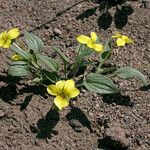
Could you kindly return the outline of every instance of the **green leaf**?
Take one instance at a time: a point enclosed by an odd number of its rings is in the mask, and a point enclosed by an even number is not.
[[[100,57],[102,57],[100,59],[106,60],[110,58],[111,54],[111,41],[107,40],[109,41],[106,41],[104,48],[104,52],[102,53]]]
[[[14,61],[9,64],[11,65],[27,65],[27,62],[23,61]]]
[[[44,82],[48,81],[52,81],[50,82],[54,83],[58,80],[58,76],[56,72],[50,72],[46,70],[42,70],[42,77]]]
[[[17,77],[22,76],[27,76],[29,72],[28,73],[28,69],[27,65],[13,65],[9,66],[9,67],[7,71],[9,75],[14,76],[19,76]]]
[[[58,71],[59,69],[60,68],[58,63],[56,63],[58,62],[53,59],[47,56],[39,55],[38,54],[39,61],[40,61],[46,64],[50,69],[54,71]]]
[[[106,60],[110,58],[111,54],[111,52],[109,51],[105,51],[101,54],[101,58],[104,60]]]
[[[111,46],[112,42],[111,40],[107,40],[104,47],[104,51],[110,51],[111,50]]]
[[[33,79],[32,82],[34,83],[38,83],[42,81],[42,78],[41,77],[37,77]]]
[[[144,75],[140,72],[134,68],[128,67],[123,67],[125,68],[121,68],[116,71],[117,76],[124,79],[131,79],[135,77],[140,79],[145,86],[147,85],[147,81]]]
[[[23,50],[17,45],[13,43],[11,47],[11,51],[12,50],[18,54],[23,57],[23,58],[28,60],[29,59],[29,55],[27,51]]]
[[[80,51],[80,55],[79,56],[85,57],[93,53],[94,51],[93,50],[89,48],[85,48],[84,50]]]
[[[91,74],[85,78],[84,82],[84,86],[89,90],[93,92],[104,94],[117,93],[119,92],[118,88],[115,85],[109,78],[103,75],[97,74]]]
[[[53,50],[57,52],[64,63],[67,64],[69,63],[69,60],[59,48],[55,47],[53,47]]]
[[[37,62],[37,58],[36,53],[32,50],[30,50],[29,53],[29,55],[32,61],[33,60],[35,62]]]
[[[44,44],[42,40],[37,36],[32,33],[26,32],[24,34],[26,43],[30,49],[34,51],[36,54],[36,52],[40,52],[44,47]]]
[[[80,50],[82,46],[86,46],[84,45],[80,43],[79,43],[76,49],[77,54]]]

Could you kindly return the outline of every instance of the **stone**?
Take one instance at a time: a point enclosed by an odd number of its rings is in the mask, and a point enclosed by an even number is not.
[[[55,27],[53,32],[55,36],[62,36],[63,35],[61,30],[60,30],[56,28]]]
[[[0,118],[2,118],[6,115],[5,114],[1,109],[0,111]]]

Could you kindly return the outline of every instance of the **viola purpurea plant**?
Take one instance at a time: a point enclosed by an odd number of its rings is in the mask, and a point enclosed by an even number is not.
[[[73,63],[58,47],[51,47],[59,56],[62,61],[62,63],[58,60],[56,60],[49,56],[42,54],[42,51],[44,47],[44,44],[40,38],[32,33],[24,32],[23,36],[25,43],[18,38],[20,34],[20,30],[16,28],[10,29],[12,30],[2,32],[0,35],[0,47],[6,48],[10,48],[15,54],[11,57],[12,62],[9,65],[7,72],[9,75],[23,77],[31,75],[32,79],[32,83],[46,85],[47,91],[50,95],[55,96],[54,101],[54,108],[60,110],[69,105],[70,103],[70,99],[76,97],[80,94],[79,87],[84,87],[89,91],[98,93],[103,94],[107,94],[118,93],[119,91],[118,87],[112,81],[113,77],[116,77],[126,79],[130,79],[135,77],[140,79],[145,87],[147,82],[143,74],[137,70],[133,68],[129,67],[125,67],[121,68],[115,66],[107,67],[105,65],[106,61],[110,58],[114,47],[119,46],[124,46],[127,44],[133,44],[134,42],[132,39],[125,35],[121,35],[120,33],[117,33],[108,40],[104,42],[100,41],[100,40],[95,32],[91,32],[91,36],[80,35],[76,38],[79,44],[75,52],[75,57]],[[81,68],[86,68],[83,74],[77,76]],[[93,58],[95,54],[98,56],[98,61],[94,61]],[[47,68],[44,67],[47,66]]]

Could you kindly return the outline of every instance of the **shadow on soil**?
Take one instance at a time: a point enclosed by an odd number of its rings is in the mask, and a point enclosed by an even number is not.
[[[57,135],[59,133],[56,131],[52,129],[57,125],[57,122],[58,124],[60,118],[59,117],[59,112],[57,110],[53,109],[52,109],[46,114],[45,118],[42,118],[38,120],[37,125],[37,130],[35,130],[37,133],[36,137],[40,139],[46,139],[46,138],[50,139],[52,135],[53,133],[53,135]],[[35,132],[31,130],[34,134]]]
[[[12,77],[4,75],[0,75],[0,81],[4,82],[4,86],[1,86],[0,89],[0,97],[3,101],[7,103],[11,103],[11,101],[12,101],[16,98],[17,94],[17,88],[16,84],[19,83],[20,79],[21,78]]]
[[[150,90],[150,83],[149,85],[141,87],[140,90],[142,91],[146,91]]]
[[[27,107],[29,103],[32,99],[33,95],[39,95],[45,98],[47,98],[46,93],[46,88],[44,86],[38,85],[27,85],[18,91],[18,95],[21,95],[25,93],[29,93],[31,95],[26,96],[23,102],[20,107],[21,112],[22,111],[27,108]]]
[[[97,23],[99,27],[99,29],[104,29],[104,30],[108,29],[111,26],[113,19],[116,27],[116,28],[121,29],[128,23],[128,16],[132,14],[133,12],[133,10],[131,6],[124,6],[122,5],[126,2],[123,0],[117,0],[119,1],[113,0],[93,0],[93,2],[99,4],[99,6],[92,8],[88,9],[82,13],[78,16],[75,18],[78,20],[84,20],[84,19],[89,17],[95,14],[97,10],[99,10],[101,15],[99,17],[97,20]],[[116,7],[116,11],[113,17],[109,10],[109,9],[113,7]]]
[[[50,109],[50,110],[46,115],[45,117],[40,119],[37,121],[37,125],[31,125],[30,128],[31,132],[37,134],[36,137],[40,139],[52,139],[50,138],[54,135],[58,135],[58,132],[55,130],[54,129],[58,122],[59,122],[60,118],[59,111],[55,109]],[[82,130],[81,131],[82,126],[87,128],[91,131],[89,132],[93,132],[91,127],[90,122],[86,116],[80,109],[76,107],[72,107],[71,111],[66,116],[66,117],[69,122],[69,124],[75,132],[81,132]],[[72,121],[76,121],[74,120],[79,121],[79,122],[74,122]],[[80,122],[80,124],[78,123]]]
[[[52,19],[47,21],[40,25],[39,25],[33,29],[28,32],[32,32],[36,30],[44,28],[47,29],[50,27],[46,25],[49,24],[54,21],[59,17],[65,13],[65,12],[69,11],[69,10],[83,2],[85,2],[85,0],[80,0],[82,1],[77,2],[70,6],[66,8],[65,8],[61,11],[57,13],[56,14]]]
[[[69,124],[72,128],[73,130],[77,132],[81,132],[82,130],[81,131],[82,126],[87,128],[91,131],[89,132],[93,132],[91,127],[91,123],[90,122],[84,113],[80,108],[76,107],[73,107],[72,105],[70,113],[67,114],[66,117],[69,122]]]
[[[129,97],[130,96],[124,96],[119,93],[117,94],[103,95],[101,96],[103,97],[102,101],[109,104],[115,103],[117,105],[121,105],[126,106],[133,107],[134,103],[133,105],[133,101],[132,103]]]
[[[34,95],[28,95],[30,96],[26,96],[23,103],[22,103],[20,107],[20,111],[21,111],[25,110],[32,99],[32,96]]]
[[[127,150],[127,148],[122,146],[122,144],[118,141],[112,140],[112,139],[108,137],[104,137],[103,139],[98,140],[98,148],[106,150]]]
[[[4,85],[0,87],[0,99],[1,99],[5,102],[11,104],[11,102],[15,100],[15,98],[19,95],[21,95],[25,93],[28,93],[29,95],[25,97],[24,101],[23,102],[20,107],[20,110],[23,111],[28,105],[31,100],[33,95],[39,95],[45,98],[47,98],[46,94],[47,92],[46,93],[46,88],[44,86],[38,85],[27,85],[21,84],[18,82],[22,79],[19,78],[5,75],[0,75],[0,82],[1,80],[4,84]],[[17,89],[17,84],[20,85],[24,85],[23,88],[19,89]]]

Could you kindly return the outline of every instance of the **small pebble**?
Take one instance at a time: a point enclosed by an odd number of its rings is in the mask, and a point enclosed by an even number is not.
[[[6,115],[5,114],[1,109],[0,111],[0,118],[2,118]]]
[[[53,31],[55,36],[62,36],[63,35],[61,30],[60,30],[56,28],[55,27],[54,31]]]

